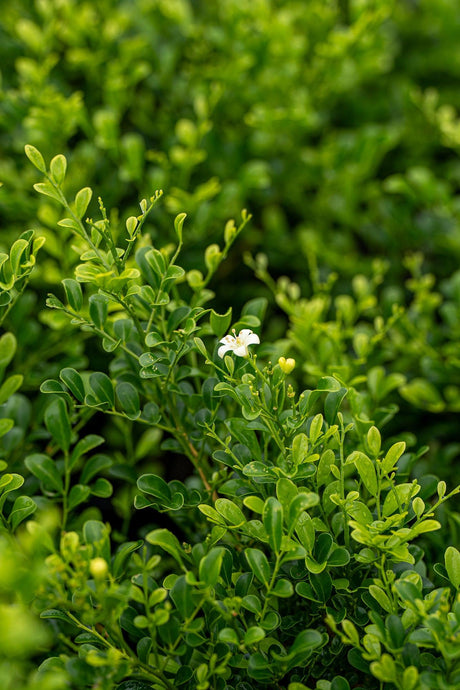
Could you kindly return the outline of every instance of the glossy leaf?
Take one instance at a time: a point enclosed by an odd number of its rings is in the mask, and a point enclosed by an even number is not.
[[[46,426],[52,437],[54,442],[65,452],[69,450],[71,438],[71,427],[66,402],[61,398],[56,398],[46,407],[44,418]]]

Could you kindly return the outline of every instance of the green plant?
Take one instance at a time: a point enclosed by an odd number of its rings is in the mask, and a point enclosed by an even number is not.
[[[43,536],[47,573],[35,595],[34,610],[53,622],[56,633],[55,654],[44,662],[42,673],[52,669],[78,687],[143,688],[312,688],[380,687],[381,682],[423,690],[431,682],[454,688],[457,677],[458,552],[451,546],[437,572],[450,586],[434,590],[424,553],[448,513],[445,502],[460,491],[430,475],[412,475],[420,454],[408,451],[401,438],[383,438],[376,425],[361,415],[366,398],[338,374],[314,377],[314,386],[299,392],[295,387],[296,362],[258,336],[267,306],[264,298],[249,301],[235,322],[230,308],[223,316],[207,306],[214,296],[207,285],[249,218],[245,213],[238,229],[232,221],[225,226],[223,250],[211,244],[204,254],[206,273],[182,268],[177,261],[184,242],[184,213],[174,223],[176,242],[155,248],[141,231],[160,194],[141,202],[141,215],[126,219],[126,234],[112,224],[100,200],[100,219],[82,221],[92,193],[84,187],[69,204],[61,188],[66,167],[64,156],[54,157],[48,170],[36,148],[27,147],[27,155],[46,177],[35,189],[61,203],[67,216],[58,224],[74,233],[81,257],[73,278],[63,279],[62,299],[50,294],[46,303],[99,343],[105,371],[62,369],[58,378],[43,381],[42,392],[52,396],[43,412],[47,448],[26,457],[25,467],[38,482],[36,499],[42,510],[60,508],[60,539]],[[151,471],[148,453],[135,453],[139,428],[146,429],[138,441],[155,453],[160,432],[162,453],[188,460],[185,482]],[[125,441],[125,453],[91,454],[105,439],[84,429],[96,418],[106,417]],[[87,502],[93,496],[104,502],[115,492],[111,503],[122,519],[122,530],[113,530]],[[373,375],[374,400],[383,399],[389,390],[386,378]],[[134,529],[132,502],[144,517],[142,529]],[[38,523],[29,521],[27,530],[45,534]],[[428,647],[429,655],[413,650]]]

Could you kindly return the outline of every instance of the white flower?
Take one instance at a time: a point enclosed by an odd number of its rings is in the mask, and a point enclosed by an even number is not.
[[[218,352],[219,357],[223,358],[226,352],[231,351],[236,355],[240,357],[247,357],[249,353],[248,346],[252,344],[259,344],[260,340],[258,335],[254,333],[249,329],[242,329],[237,336],[235,330],[233,330],[233,335],[227,335],[218,342],[223,344],[219,347]]]

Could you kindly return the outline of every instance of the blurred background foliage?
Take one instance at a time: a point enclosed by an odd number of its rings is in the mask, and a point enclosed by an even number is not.
[[[149,227],[154,242],[162,247],[172,240],[172,216],[187,211],[187,269],[199,267],[205,246],[220,239],[226,221],[247,207],[254,216],[251,225],[211,286],[217,293],[217,306],[238,308],[251,296],[274,294],[279,308],[271,308],[266,334],[301,361],[302,384],[311,384],[319,375],[335,373],[372,395],[369,372],[397,373],[400,378],[389,389],[388,405],[403,405],[394,431],[412,429],[422,442],[448,441],[438,452],[451,460],[459,453],[453,424],[460,406],[460,318],[459,145],[460,7],[453,0],[289,0],[220,1],[162,0],[119,1],[21,0],[3,7],[0,31],[1,94],[0,99],[0,208],[3,251],[29,226],[46,238],[32,285],[8,316],[19,338],[15,363],[24,375],[25,394],[62,366],[93,364],[98,352],[86,352],[65,321],[43,309],[45,294],[71,271],[78,258],[66,228],[55,229],[61,214],[56,204],[31,190],[38,177],[23,154],[24,143],[36,145],[47,158],[64,152],[70,165],[65,185],[70,195],[86,184],[97,190],[89,213],[98,215],[96,195],[101,195],[116,225],[119,207],[124,215],[137,214],[138,200],[161,187],[166,194]],[[361,413],[372,420],[371,403]]]

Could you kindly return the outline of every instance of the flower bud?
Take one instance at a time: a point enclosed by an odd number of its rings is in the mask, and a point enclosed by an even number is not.
[[[295,359],[291,358],[286,359],[285,357],[281,357],[278,359],[278,363],[282,371],[286,374],[290,374],[293,370],[294,369],[296,364]]]
[[[91,559],[90,563],[89,568],[91,574],[94,578],[99,580],[105,578],[108,572],[108,565],[104,558],[99,557]]]

